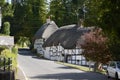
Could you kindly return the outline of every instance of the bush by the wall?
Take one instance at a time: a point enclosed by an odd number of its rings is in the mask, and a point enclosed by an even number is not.
[[[6,35],[10,35],[10,23],[8,22],[4,22],[3,26],[3,30],[2,33]]]
[[[17,68],[17,54],[13,53],[11,53],[13,52],[8,49],[6,49],[2,51],[0,55],[0,58],[7,58],[5,59],[11,58],[12,60],[12,69],[11,67],[12,70]]]

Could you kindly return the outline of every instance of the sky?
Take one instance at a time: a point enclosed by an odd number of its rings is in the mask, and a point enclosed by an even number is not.
[[[11,0],[5,0],[5,1],[10,3],[11,5]]]
[[[11,0],[5,0],[5,1],[10,3],[11,5]],[[50,0],[46,0],[49,2],[50,2]]]
[[[50,2],[50,0],[46,0],[49,2]]]

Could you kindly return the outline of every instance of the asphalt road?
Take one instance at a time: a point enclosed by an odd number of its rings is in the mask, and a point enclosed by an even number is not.
[[[30,51],[26,50],[20,50],[19,52],[18,59],[18,63],[21,68],[24,72],[26,76],[28,79],[29,80],[108,80],[107,77],[98,73],[89,72],[85,72],[75,69],[68,67],[67,67],[63,65],[58,64],[53,61],[41,59],[39,59],[35,56],[33,54],[32,55]]]

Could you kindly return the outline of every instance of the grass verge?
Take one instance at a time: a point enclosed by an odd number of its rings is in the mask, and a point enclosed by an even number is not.
[[[84,71],[88,72],[92,72],[93,70],[93,68],[91,68],[84,66],[77,65],[73,64],[67,63],[56,61],[56,63],[64,65],[70,67]],[[97,70],[97,72],[102,74],[106,74],[106,71],[104,70]]]
[[[56,63],[64,65],[70,67],[78,69],[84,71],[91,71],[93,70],[88,68],[88,67],[77,65],[68,63],[60,62],[56,61]]]

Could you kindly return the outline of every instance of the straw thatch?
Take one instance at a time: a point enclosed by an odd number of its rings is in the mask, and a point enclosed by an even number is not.
[[[84,34],[85,33],[90,31],[90,29],[86,28],[81,28],[76,25],[66,25],[68,26],[64,26],[55,31],[45,42],[43,45],[43,47],[49,47],[54,45],[55,46],[59,45],[60,43],[61,45],[64,49],[75,49],[76,47],[77,40],[81,37],[80,36]]]
[[[43,39],[46,39],[54,32],[58,29],[58,27],[55,23],[54,21],[50,21],[49,23],[46,23],[43,25],[41,27],[36,33],[34,36],[34,39],[41,39],[39,38]]]

